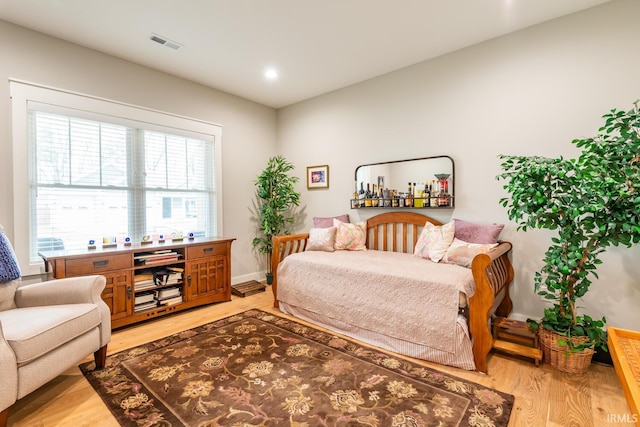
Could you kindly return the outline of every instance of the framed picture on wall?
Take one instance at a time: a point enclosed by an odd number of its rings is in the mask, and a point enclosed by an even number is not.
[[[307,189],[329,188],[329,165],[320,165],[318,166],[307,166]]]

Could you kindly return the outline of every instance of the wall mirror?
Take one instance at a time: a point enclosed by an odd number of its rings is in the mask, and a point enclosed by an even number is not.
[[[454,208],[455,180],[455,172],[454,161],[450,156],[437,156],[409,159],[359,165],[355,171],[355,186],[351,204],[351,208],[376,207],[427,208]]]

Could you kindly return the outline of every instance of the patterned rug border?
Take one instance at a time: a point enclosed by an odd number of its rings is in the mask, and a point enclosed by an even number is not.
[[[324,332],[313,326],[308,326],[286,317],[257,309],[251,309],[217,320],[109,355],[107,359],[107,365],[103,371],[94,371],[94,362],[83,363],[79,367],[84,375],[116,419],[122,422],[116,410],[121,409],[110,406],[109,398],[101,388],[101,377],[103,373],[143,354],[170,346],[180,342],[247,319],[252,318],[328,347],[333,350],[432,387],[463,394],[471,402],[460,426],[507,426],[515,399],[513,395],[428,367],[423,366],[365,344],[361,344],[330,332]],[[157,425],[169,425],[186,426],[156,394],[141,384],[140,389],[156,399],[155,406],[162,407],[164,419]],[[476,408],[502,400],[496,407],[496,419],[492,420]],[[133,382],[140,380],[127,369],[127,377]],[[396,424],[400,427],[411,424]],[[287,425],[286,421],[278,425]],[[140,425],[135,422],[130,425]]]

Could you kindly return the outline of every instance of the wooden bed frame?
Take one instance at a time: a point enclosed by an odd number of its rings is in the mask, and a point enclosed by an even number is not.
[[[494,340],[491,333],[490,323],[493,315],[507,317],[513,308],[509,293],[509,288],[514,276],[513,268],[508,256],[512,246],[509,242],[502,242],[488,254],[477,255],[472,261],[472,272],[476,286],[475,294],[469,299],[469,311],[468,316],[469,330],[473,339],[473,353],[477,371],[487,373],[487,356],[493,346]],[[367,248],[371,250],[412,253],[424,225],[428,221],[435,225],[443,225],[439,221],[415,212],[390,212],[377,215],[367,220]],[[277,266],[287,255],[305,251],[309,233],[299,234],[273,237],[273,249],[271,261],[273,276],[272,290],[274,294],[274,307],[279,308],[277,292]]]

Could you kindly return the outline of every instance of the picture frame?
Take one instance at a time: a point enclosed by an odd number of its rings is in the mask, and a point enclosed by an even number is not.
[[[329,165],[319,165],[317,166],[307,166],[307,189],[312,189],[329,188]]]

